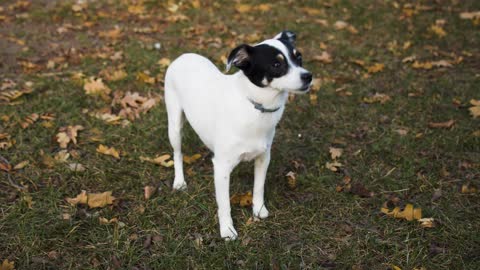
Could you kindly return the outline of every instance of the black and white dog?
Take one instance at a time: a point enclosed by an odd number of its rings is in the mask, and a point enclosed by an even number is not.
[[[165,82],[165,99],[168,115],[168,134],[174,153],[175,178],[172,187],[178,190],[187,188],[184,178],[181,147],[181,133],[184,114],[193,128],[208,148],[213,151],[214,179],[221,237],[230,240],[237,239],[237,233],[233,225],[231,214],[229,190],[230,173],[239,162],[244,161],[255,160],[253,199],[253,215],[260,218],[266,218],[269,213],[264,203],[264,185],[270,158],[270,150],[276,126],[282,116],[289,93],[304,93],[309,90],[312,82],[312,74],[302,67],[302,55],[294,48],[295,34],[289,31],[284,31],[273,38],[252,46],[244,44],[235,48],[228,57],[227,72],[232,65],[242,70],[232,75],[226,75],[220,72],[213,63],[206,58],[196,54],[183,54],[170,65],[166,73]]]

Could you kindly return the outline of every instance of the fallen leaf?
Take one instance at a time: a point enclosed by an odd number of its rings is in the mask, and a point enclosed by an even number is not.
[[[148,185],[144,187],[144,195],[145,199],[149,199],[156,193],[157,189],[157,188],[153,186],[148,186]]]
[[[326,162],[325,167],[330,170],[334,172],[338,171],[338,168],[343,166],[340,162],[334,161],[332,162]]]
[[[116,218],[108,219],[103,217],[99,217],[99,223],[102,225],[106,225],[111,224],[118,223],[118,218]]]
[[[372,103],[379,103],[384,104],[392,99],[391,98],[391,97],[385,94],[377,93],[376,92],[373,96],[369,97],[365,97],[363,98],[363,102],[371,104]]]
[[[311,92],[309,96],[310,104],[313,105],[317,105],[318,103],[318,98],[317,94],[316,94],[312,92]]]
[[[400,209],[400,207],[396,207],[391,211],[385,206],[381,208],[381,212],[389,216],[400,219],[405,219],[409,221],[422,219],[421,218],[422,214],[421,208],[414,208],[412,204],[407,204],[402,212]]]
[[[111,90],[111,89],[106,86],[103,82],[101,78],[97,78],[91,77],[89,79],[85,81],[84,86],[85,94],[94,96],[97,95],[106,95],[110,94]]]
[[[97,152],[105,155],[109,155],[117,159],[120,159],[120,156],[118,150],[114,149],[116,148],[106,146],[102,144],[100,144],[97,148],[96,150]]]
[[[155,84],[155,77],[151,77],[150,75],[145,72],[138,72],[136,78],[139,81],[147,84],[151,84],[151,85]]]
[[[61,148],[67,148],[68,144],[72,142],[77,145],[77,140],[76,140],[78,133],[78,131],[84,130],[84,127],[80,125],[74,125],[76,126],[71,126],[63,127],[59,129],[60,132],[56,135],[57,141],[59,144]]]
[[[54,159],[58,162],[66,162],[70,156],[70,154],[67,150],[63,149],[65,150],[60,150],[59,152],[55,154]]]
[[[192,164],[193,163],[202,157],[201,154],[195,154],[191,156],[185,155],[183,157],[183,161],[188,164]]]
[[[82,204],[86,204],[91,208],[99,208],[104,207],[108,205],[111,205],[115,199],[114,195],[113,197],[111,191],[109,191],[101,193],[88,193],[84,190],[82,190],[81,193],[74,198],[66,198],[66,201],[72,205]]]
[[[286,175],[287,179],[287,183],[289,188],[293,190],[294,189],[298,186],[297,185],[296,173],[289,171]]]
[[[384,64],[380,63],[375,63],[374,65],[367,67],[367,71],[372,74],[377,73],[383,71],[383,70],[385,66]]]
[[[474,106],[469,108],[470,113],[474,119],[475,118],[480,117],[480,100],[471,99],[470,102],[471,106],[472,105]]]
[[[25,129],[36,122],[39,118],[39,115],[35,113],[32,113],[24,118],[24,122],[23,120],[20,124],[23,129]]]
[[[25,168],[29,163],[30,162],[26,160],[24,161],[23,161],[19,163],[12,168],[15,170],[19,170]]]
[[[12,169],[12,168],[11,164],[0,162],[0,170],[2,170],[6,172],[10,172]]]
[[[420,226],[424,228],[431,228],[435,227],[434,218],[422,218],[418,220],[420,222]]]
[[[247,4],[238,4],[235,6],[235,10],[240,13],[247,13],[251,11],[252,10],[252,6]]]
[[[171,167],[174,165],[174,161],[173,160],[167,161],[172,157],[168,154],[165,154],[165,155],[154,157],[156,158],[150,158],[141,156],[140,159],[141,160],[143,161],[152,163],[166,167]]]
[[[252,205],[252,192],[249,191],[243,194],[237,194],[233,195],[230,199],[230,202],[233,204],[239,205],[243,207],[247,207]]]
[[[15,270],[14,263],[13,261],[11,262],[10,263],[8,259],[5,259],[0,266],[0,270]]]
[[[330,54],[328,52],[324,51],[319,55],[317,55],[313,56],[313,60],[322,62],[323,63],[330,63],[332,62],[332,58]]]
[[[429,122],[428,125],[431,128],[448,128],[446,129],[453,127],[454,123],[455,125],[455,120],[452,119],[445,122]]]
[[[247,226],[260,221],[260,218],[259,218],[255,216],[252,216],[254,217],[250,217],[247,221],[246,224]],[[243,242],[242,243],[243,245]]]
[[[68,167],[71,171],[76,172],[81,172],[85,171],[85,167],[82,164],[78,163],[72,163],[68,164]]]
[[[466,194],[472,194],[477,192],[477,188],[475,186],[468,184],[463,184],[461,187],[461,193]]]
[[[166,68],[171,64],[171,60],[168,58],[162,58],[156,63],[159,65],[161,66],[159,67]]]
[[[329,150],[332,160],[334,160],[338,158],[342,155],[343,151],[344,150],[340,148],[330,147]]]
[[[430,26],[429,30],[434,33],[439,37],[445,37],[447,34],[445,30],[440,26],[435,24],[435,25]]]
[[[463,19],[470,19],[468,20],[479,19],[480,17],[480,11],[476,11],[472,12],[464,12],[460,13],[460,18]]]

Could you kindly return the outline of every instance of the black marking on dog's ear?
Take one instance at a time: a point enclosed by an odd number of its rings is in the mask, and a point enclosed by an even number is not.
[[[296,38],[296,34],[290,31],[286,30],[278,34],[275,38],[276,39],[287,41],[293,45],[295,44]]]
[[[233,65],[242,70],[243,70],[249,67],[251,60],[250,58],[253,47],[250,46],[246,44],[242,44],[232,50],[228,57],[227,62],[226,70],[228,73],[233,63]]]

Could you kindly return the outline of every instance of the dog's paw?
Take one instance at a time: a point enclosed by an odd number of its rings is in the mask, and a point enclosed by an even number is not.
[[[224,226],[224,228],[220,228],[220,232],[221,236],[225,241],[229,241],[236,240],[238,236],[238,234],[235,229],[232,225],[227,225],[229,226]]]
[[[176,179],[175,179],[173,183],[172,189],[182,191],[186,190],[187,186],[186,182],[184,181],[180,181]]]
[[[253,215],[256,217],[263,219],[267,218],[269,216],[269,212],[265,206],[266,205],[261,205],[260,207],[256,208],[254,204],[253,209]]]

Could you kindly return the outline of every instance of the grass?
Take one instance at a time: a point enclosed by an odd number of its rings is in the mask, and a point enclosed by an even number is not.
[[[319,4],[315,1],[272,3],[266,13],[256,10],[240,13],[227,1],[205,1],[198,10],[185,2],[175,14],[167,11],[168,4],[145,1],[146,10],[141,16],[129,13],[125,1],[93,2],[76,15],[68,2],[53,4],[33,3],[25,8],[12,1],[2,3],[0,35],[25,40],[25,46],[11,41],[0,41],[1,79],[15,80],[20,90],[27,81],[33,82],[34,92],[18,99],[22,104],[0,106],[0,116],[9,116],[10,120],[1,122],[0,133],[8,133],[16,142],[12,148],[0,150],[1,158],[14,165],[27,159],[29,166],[13,172],[0,172],[0,260],[14,261],[16,269],[385,269],[395,266],[408,269],[480,269],[479,195],[460,193],[460,185],[480,185],[480,137],[474,135],[480,122],[468,115],[469,99],[479,99],[480,34],[478,24],[459,18],[459,12],[480,10],[479,1],[423,1],[408,18],[410,8],[405,1],[337,1]],[[233,206],[232,215],[241,239],[227,243],[219,238],[210,154],[188,126],[184,136],[184,153],[202,153],[202,159],[186,167],[188,187],[187,192],[171,192],[174,170],[139,161],[139,156],[153,156],[170,152],[166,129],[166,113],[162,102],[128,126],[109,125],[82,112],[107,106],[103,100],[85,95],[82,85],[71,79],[72,72],[82,72],[87,76],[96,76],[107,67],[124,65],[128,75],[123,81],[106,82],[112,90],[162,94],[163,84],[159,79],[153,86],[136,80],[137,72],[147,71],[161,79],[165,70],[155,63],[162,57],[173,59],[184,52],[197,52],[209,57],[223,70],[220,57],[256,34],[256,41],[271,37],[284,28],[298,33],[298,46],[304,56],[305,66],[322,80],[317,104],[311,104],[308,96],[298,96],[288,104],[285,114],[277,129],[267,181],[266,198],[271,216],[266,220],[247,225],[251,209]],[[79,132],[78,145],[69,145],[70,161],[85,165],[85,172],[72,172],[62,163],[50,168],[43,163],[44,155],[54,156],[60,149],[54,138],[62,126],[81,124],[86,129]],[[424,216],[436,219],[435,228],[422,228],[418,223],[386,217],[379,212],[382,204],[393,197],[398,198],[400,206],[409,203],[422,208]],[[81,190],[100,192],[111,190],[118,199],[114,206],[97,209],[69,205],[64,198],[76,196]],[[232,175],[231,194],[252,190],[253,164],[241,164]],[[401,59],[414,54],[421,61],[464,59],[450,68],[415,69]],[[346,174],[376,195],[368,199],[335,190]],[[27,114],[47,112],[57,115],[50,128],[38,122],[23,130],[18,124]],[[95,152],[98,143],[90,138],[101,133],[102,143],[126,153],[118,160]],[[325,168],[331,146],[345,149],[339,160],[344,166],[338,173]],[[353,63],[356,58],[367,64],[384,63],[385,70],[365,77],[366,70]],[[438,37],[427,29],[439,19],[445,19],[446,37]],[[320,42],[325,44],[334,62],[325,64],[311,59],[322,52]],[[116,39],[99,37],[99,31],[112,30],[115,24],[121,27],[124,35]],[[389,95],[392,99],[384,104],[362,101],[377,92]],[[332,27],[337,20],[346,21],[358,30],[358,35]],[[142,193],[145,185],[157,186],[161,189],[152,199],[145,200]],[[451,120],[456,120],[450,129],[431,129],[427,123]],[[297,173],[297,188],[288,188],[286,174],[290,170]],[[63,55],[65,61],[52,70],[45,68],[47,61]],[[121,223],[100,226],[98,217],[119,218]],[[34,71],[23,70],[19,61],[33,62],[41,67]],[[133,29],[146,26],[157,29],[150,34],[138,33]],[[190,20],[174,22],[167,16],[185,14]],[[120,50],[124,52],[122,60],[112,60],[108,57]],[[256,7],[261,1],[241,1]],[[161,50],[151,49],[156,42],[161,42]],[[65,34],[56,30],[61,26],[69,28]],[[397,129],[408,130],[406,135],[398,135]],[[413,45],[405,50],[401,47],[408,41]],[[317,19],[325,19],[329,26],[323,26]],[[431,200],[439,189],[441,197]],[[26,188],[17,190],[11,182]],[[29,13],[27,18],[15,15]],[[97,57],[102,51],[107,57]]]

